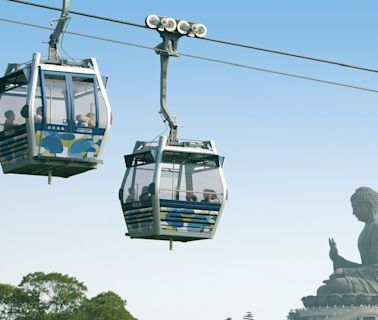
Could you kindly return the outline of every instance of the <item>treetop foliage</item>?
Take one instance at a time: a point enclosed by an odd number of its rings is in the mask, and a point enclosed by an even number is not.
[[[42,272],[35,272],[24,276],[21,282],[17,287],[7,284],[0,284],[0,320],[110,320],[114,319],[121,320],[136,320],[125,308],[126,302],[114,292],[110,291],[102,293],[90,299],[86,297],[87,288],[85,284],[72,277],[58,273],[52,273],[46,274]]]

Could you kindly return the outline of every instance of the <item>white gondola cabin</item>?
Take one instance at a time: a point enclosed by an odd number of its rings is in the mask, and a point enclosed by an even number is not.
[[[161,136],[158,145],[144,142],[137,142],[132,154],[125,156],[127,170],[120,190],[119,195],[128,231],[128,235],[132,238],[138,238],[178,241],[188,241],[213,238],[216,229],[227,197],[227,190],[222,168],[223,158],[218,155],[213,141],[189,141],[171,142],[166,137]]]
[[[146,20],[146,26],[157,30],[162,38],[162,42],[155,49],[156,53],[160,55],[160,95],[161,113],[170,130],[169,137],[160,136],[158,145],[146,142],[136,142],[133,153],[124,157],[127,169],[119,193],[119,197],[128,230],[127,235],[133,238],[169,240],[171,250],[173,241],[180,241],[184,242],[196,240],[213,238],[227,198],[227,189],[222,167],[224,158],[218,155],[214,141],[208,141],[178,140],[178,123],[169,110],[166,98],[168,60],[170,56],[178,57],[177,46],[179,38],[185,34],[204,38],[207,28],[201,24],[195,24],[155,15],[149,15]]]
[[[59,62],[43,61],[40,54],[36,52],[33,56],[32,62],[23,67],[13,64],[8,66],[6,73],[0,80],[0,161],[4,173],[9,173],[69,177],[96,168],[101,161],[101,152],[106,140],[110,128],[111,112],[103,81],[96,62],[94,58],[75,63],[59,59]]]

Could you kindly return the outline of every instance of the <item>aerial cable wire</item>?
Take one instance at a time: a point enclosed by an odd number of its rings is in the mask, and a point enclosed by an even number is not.
[[[90,18],[102,20],[110,22],[142,28],[149,29],[149,28],[144,25],[136,23],[129,22],[117,19],[100,16],[92,14],[86,13],[70,10],[70,14],[73,14]],[[57,11],[61,12],[63,10],[61,8],[29,2],[21,0],[5,0],[8,1],[23,4],[51,10]]]
[[[205,40],[222,44],[250,49],[275,54],[287,56],[294,58],[297,58],[317,62],[335,65],[342,67],[350,68],[363,71],[378,73],[378,70],[359,66],[352,65],[340,62],[307,56],[291,53],[287,52],[264,48],[248,45],[227,41],[209,38],[199,38],[197,39]]]
[[[119,40],[104,38],[105,37],[94,36],[86,34],[70,31],[65,31],[65,34],[69,34],[82,37],[98,40],[120,44],[135,47],[146,49],[154,49],[153,47],[136,44],[123,41]],[[18,21],[9,19],[1,18],[0,17],[0,21],[31,27],[36,28],[52,31],[55,29],[53,28],[47,27],[35,24]]]
[[[69,18],[62,33],[62,37],[60,41],[60,45],[61,49],[65,55],[69,57],[71,60],[75,61],[75,60],[71,55],[67,53],[63,46],[65,34],[70,23],[70,18]]]
[[[176,53],[179,55],[185,57],[211,62],[234,66],[236,67],[248,69],[256,71],[295,78],[310,81],[332,85],[369,92],[378,93],[378,90],[370,88],[362,87],[339,82],[326,80],[295,74],[278,71],[269,69],[261,68],[229,61],[211,58],[178,52]],[[96,36],[81,33],[70,31],[65,31],[65,34],[69,34],[82,37],[103,41],[118,44],[134,47],[156,51],[165,51],[163,50],[148,46],[112,39]],[[47,30],[55,30],[52,28],[43,26],[14,20],[6,19],[0,17],[0,21],[36,28]]]
[[[307,56],[302,55],[288,52],[270,49],[249,45],[228,41],[216,39],[206,37],[204,38],[196,38],[202,40],[220,44],[244,48],[247,49],[285,56],[322,63],[334,65],[341,67],[350,68],[362,71],[378,73],[378,70],[370,68],[359,66],[349,64],[341,62],[325,59]],[[141,24],[140,24],[117,19],[100,16],[92,14],[69,10],[71,14],[73,14],[95,19],[136,27],[152,30],[146,26]],[[51,10],[61,11],[61,8],[54,7],[35,3],[31,3],[23,0],[5,0],[11,2],[38,7]]]
[[[290,77],[305,80],[317,82],[327,84],[350,88],[360,90],[378,93],[378,90],[353,85],[349,85],[349,84],[326,80],[305,76],[278,71],[246,65],[228,61],[216,59],[199,56],[182,53],[177,52],[179,55],[196,59],[223,64],[230,65],[237,67],[249,69],[262,72],[269,73],[277,75]]]

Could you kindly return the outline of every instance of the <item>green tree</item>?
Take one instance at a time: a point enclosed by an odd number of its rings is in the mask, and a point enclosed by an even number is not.
[[[0,284],[0,318],[1,320],[5,319],[9,320],[18,319],[16,320],[27,319],[37,319],[40,313],[39,306],[39,302],[33,297],[29,295],[20,288],[5,284]]]
[[[81,314],[82,319],[89,320],[105,320],[109,319],[126,320],[131,320],[135,319],[125,308],[126,302],[114,292],[108,291],[109,292],[102,293],[87,301],[82,307],[79,313]]]
[[[73,311],[79,308],[86,299],[86,295],[87,287],[76,279],[59,273],[52,273],[46,274],[42,272],[29,273],[24,277],[19,286],[21,288],[28,294],[40,302],[40,308],[48,313],[63,313]]]
[[[108,292],[102,293],[89,300],[86,296],[87,287],[76,279],[59,273],[51,273],[47,274],[40,272],[27,274],[21,282],[18,287],[5,284],[0,284],[0,320],[111,320],[115,319],[120,320],[136,320],[125,308],[125,301],[113,292]]]

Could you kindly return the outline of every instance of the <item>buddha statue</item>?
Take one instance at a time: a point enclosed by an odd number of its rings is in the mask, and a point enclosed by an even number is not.
[[[351,203],[354,216],[365,225],[358,239],[358,247],[361,258],[361,263],[349,261],[339,255],[336,243],[332,237],[329,241],[330,248],[329,255],[333,263],[334,272],[330,276],[317,291],[317,296],[310,296],[302,298],[306,307],[311,306],[334,305],[351,305],[368,304],[374,300],[374,305],[378,300],[378,193],[368,187],[359,187],[351,197]]]

